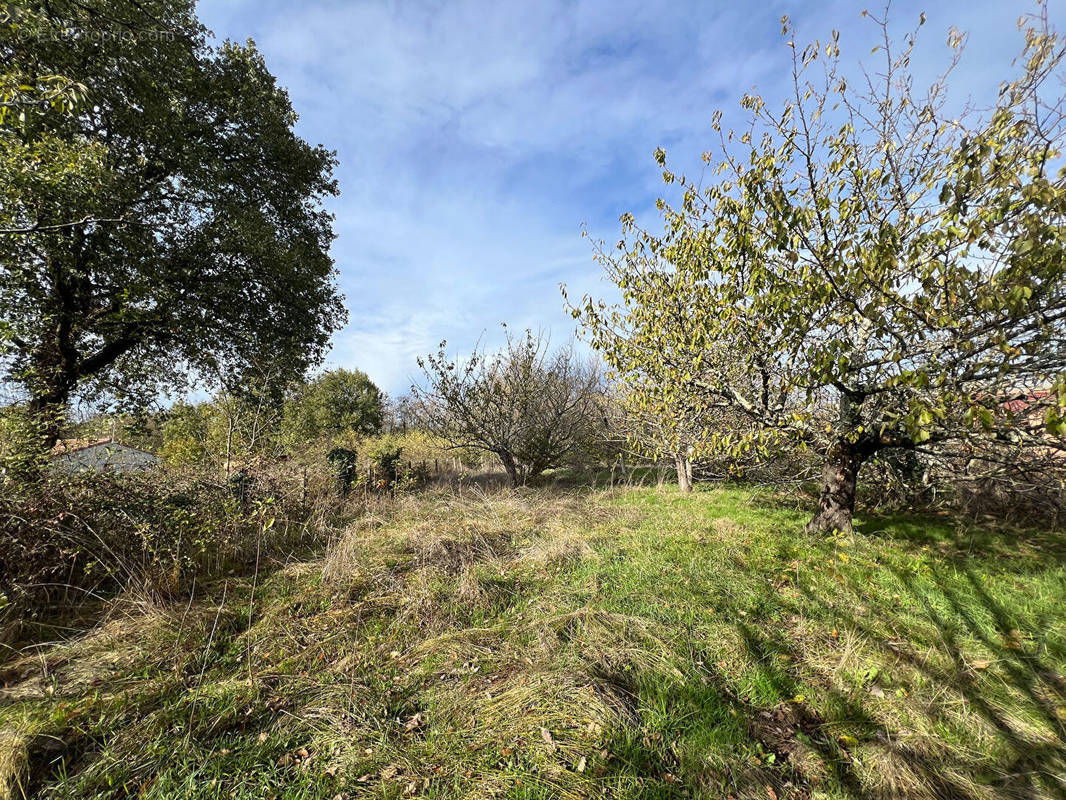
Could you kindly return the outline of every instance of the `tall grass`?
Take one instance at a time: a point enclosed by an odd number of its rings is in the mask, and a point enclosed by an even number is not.
[[[466,488],[462,496],[441,489],[379,505],[335,535],[323,557],[264,572],[203,582],[181,603],[119,606],[108,621],[58,644],[22,651],[4,666],[0,713],[0,777],[15,797],[540,798],[940,798],[1063,797],[1066,768],[1066,625],[1064,537],[911,517],[866,518],[854,537],[811,538],[803,532],[806,510],[778,496],[736,488],[680,495],[668,487],[587,491],[548,489],[488,493]]]
[[[331,526],[349,516],[327,482],[261,473],[240,486],[216,477],[195,472],[162,469],[141,473],[112,473],[46,474],[33,481],[4,483],[0,495],[0,642],[24,635],[28,624],[76,615],[80,608],[100,603],[122,592],[144,600],[167,602],[187,597],[195,582],[256,569],[263,559],[305,558],[323,545],[330,535]]]

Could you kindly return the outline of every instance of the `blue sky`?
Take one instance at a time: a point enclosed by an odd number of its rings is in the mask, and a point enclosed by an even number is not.
[[[500,323],[549,331],[556,342],[568,338],[574,323],[564,311],[558,284],[565,282],[571,293],[611,296],[580,230],[613,242],[619,233],[618,217],[627,210],[654,224],[654,200],[665,191],[651,153],[661,145],[678,173],[700,169],[699,153],[713,145],[709,120],[718,107],[739,125],[738,99],[753,87],[774,105],[786,95],[790,55],[781,34],[781,15],[792,16],[801,43],[841,30],[842,57],[846,64],[875,63],[870,51],[877,33],[856,2],[770,2],[764,3],[603,0],[380,2],[281,2],[277,0],[201,0],[200,19],[221,38],[255,40],[301,116],[297,129],[305,139],[338,151],[340,196],[330,201],[338,236],[333,251],[350,315],[349,325],[337,334],[326,366],[359,367],[391,395],[405,392],[418,371],[414,360],[447,338],[450,352],[466,352],[480,336],[491,347],[501,339]],[[952,83],[957,95],[988,103],[1022,43],[1016,18],[1036,6],[1002,0],[914,2],[892,3],[893,28],[902,34],[927,13],[917,69],[944,62],[947,31],[954,24],[970,35],[964,60]],[[1052,0],[1052,18],[1063,19],[1066,0]]]

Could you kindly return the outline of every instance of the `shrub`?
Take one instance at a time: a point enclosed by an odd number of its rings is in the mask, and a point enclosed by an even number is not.
[[[0,483],[19,482],[35,479],[47,466],[47,451],[42,449],[41,442],[44,437],[45,425],[39,418],[32,415],[24,405],[11,405],[0,409]]]
[[[319,538],[320,522],[313,503],[299,503],[289,494],[274,492],[271,479],[249,478],[238,497],[232,486],[186,473],[115,474],[86,472],[71,476],[49,475],[34,482],[6,484],[0,498],[0,624],[65,608],[85,600],[127,590],[141,591],[150,599],[163,600],[180,596],[196,580],[251,566],[259,558]]]
[[[353,482],[357,478],[358,464],[358,454],[353,450],[341,447],[332,448],[327,454],[326,458],[337,487],[338,493],[342,496],[347,496]]]

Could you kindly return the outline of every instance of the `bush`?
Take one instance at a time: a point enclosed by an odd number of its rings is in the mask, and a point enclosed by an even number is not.
[[[939,497],[947,499],[962,512],[975,518],[986,517],[1006,519],[1017,524],[1038,527],[1059,528],[1066,519],[1066,458],[1061,450],[1050,446],[1041,451],[1001,442],[976,454],[960,446],[930,459],[930,469]]]
[[[395,485],[401,469],[400,461],[403,453],[403,446],[387,436],[372,443],[368,450],[368,455],[373,472],[379,484],[379,488],[390,489]]]
[[[6,484],[0,500],[0,626],[17,617],[28,618],[75,605],[86,599],[128,590],[143,592],[149,599],[164,600],[182,595],[194,581],[254,565],[257,558],[320,539],[321,519],[313,502],[298,502],[293,494],[274,491],[277,481],[273,475],[249,478],[246,491],[237,497],[231,485],[190,474],[161,472],[128,474],[86,472],[71,476],[48,475],[35,482]]]
[[[335,447],[327,453],[326,458],[336,483],[338,493],[342,496],[348,496],[353,481],[357,478],[358,466],[358,455],[355,451],[341,447]]]
[[[10,405],[0,409],[0,485],[10,482],[34,480],[46,468],[48,453],[41,448],[46,422],[30,414],[24,405]]]

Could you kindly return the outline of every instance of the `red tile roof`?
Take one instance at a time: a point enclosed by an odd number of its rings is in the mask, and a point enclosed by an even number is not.
[[[51,451],[52,456],[62,455],[86,449],[101,444],[113,443],[109,437],[95,440],[83,439],[75,439],[59,440],[53,447]]]

